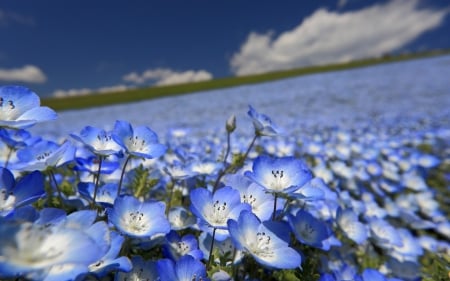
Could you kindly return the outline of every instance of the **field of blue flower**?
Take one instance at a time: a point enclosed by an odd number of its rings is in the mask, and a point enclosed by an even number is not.
[[[0,280],[362,280],[448,280],[450,272],[450,183],[450,81],[450,56],[312,76],[134,104],[57,114],[52,109],[40,106],[39,97],[29,89],[19,86],[0,86]]]

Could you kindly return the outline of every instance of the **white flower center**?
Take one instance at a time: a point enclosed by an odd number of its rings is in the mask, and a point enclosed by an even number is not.
[[[0,120],[3,120],[8,121],[13,120],[18,117],[18,110],[16,110],[16,107],[13,100],[6,100],[2,97],[0,97]]]
[[[226,202],[221,203],[218,199],[213,205],[206,213],[205,215],[208,219],[209,222],[218,225],[225,225],[228,219],[229,211],[229,209]]]
[[[273,247],[270,235],[269,235],[264,232],[258,232],[256,235],[256,240],[248,241],[249,243],[249,250],[259,257],[272,257],[274,253],[273,252]]]
[[[149,226],[147,218],[144,214],[144,213],[137,211],[133,212],[129,212],[127,217],[125,218],[127,229],[136,233],[142,233],[146,232],[149,228]]]
[[[0,211],[8,211],[13,209],[16,199],[12,192],[10,192],[8,193],[6,189],[2,188],[1,190],[0,188]]]
[[[266,178],[266,186],[272,189],[277,191],[281,191],[286,188],[289,187],[289,181],[283,170],[272,170],[270,176],[269,174]]]
[[[315,242],[316,233],[316,229],[314,229],[311,225],[307,223],[304,223],[300,225],[299,229],[299,233],[300,235],[305,241],[310,242]]]
[[[146,145],[146,141],[143,139],[141,139],[137,136],[130,136],[126,144],[130,151],[141,151],[145,150]]]

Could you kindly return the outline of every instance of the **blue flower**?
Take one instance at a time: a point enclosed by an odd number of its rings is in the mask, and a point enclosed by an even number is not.
[[[327,250],[328,245],[327,245],[326,241],[330,236],[330,232],[326,224],[314,217],[309,213],[303,210],[299,210],[295,216],[289,215],[288,217],[289,223],[298,241],[305,244],[313,247],[320,248]]]
[[[373,240],[375,244],[384,249],[391,249],[395,246],[402,247],[402,240],[397,230],[386,221],[382,219],[378,218],[372,218],[369,221],[370,238]]]
[[[147,158],[148,159],[157,158],[164,154],[166,150],[166,146],[160,143],[159,142],[157,134],[149,128],[145,126],[140,126],[133,128],[130,123],[125,121],[117,120],[114,127],[114,132],[113,136],[118,143],[122,145],[125,149],[127,153],[135,157]]]
[[[36,171],[26,175],[16,182],[12,173],[7,168],[0,167],[0,216],[5,216],[11,213],[17,208],[34,202],[45,195],[44,184],[44,177],[40,172]]]
[[[160,276],[159,276],[161,281],[203,281],[209,280],[206,273],[206,269],[203,263],[189,255],[181,257],[175,264],[172,260],[166,259],[159,260],[157,263],[158,269]]]
[[[97,202],[106,207],[111,207],[114,203],[116,197],[118,186],[116,183],[107,183],[99,187],[96,196],[96,202]],[[89,182],[80,182],[78,185],[78,190],[81,195],[88,199],[93,200],[94,191],[95,187],[93,183]]]
[[[181,206],[177,206],[170,209],[168,215],[168,219],[171,225],[171,229],[174,230],[182,230],[190,227],[196,224],[196,218],[183,207]]]
[[[33,224],[28,222],[20,224],[16,222],[0,222],[0,257],[0,272],[2,277],[25,276],[29,278],[35,279],[44,277],[48,275],[56,275],[64,273],[70,275],[74,279],[77,275],[81,273],[80,269],[84,267],[84,272],[87,271],[87,266],[92,263],[101,258],[104,253],[102,249],[88,232],[78,229],[55,225],[45,225]]]
[[[254,126],[255,131],[255,135],[262,136],[275,136],[281,133],[281,131],[276,124],[272,122],[271,118],[264,114],[261,114],[256,111],[250,104],[249,107],[248,114],[251,118]]]
[[[121,232],[132,237],[150,237],[156,234],[167,234],[170,230],[170,224],[165,216],[165,203],[161,202],[142,202],[132,196],[124,196],[116,198],[113,208],[108,208],[108,217],[110,222]]]
[[[107,156],[120,153],[123,147],[118,143],[114,139],[111,132],[106,132],[105,130],[97,128],[91,126],[87,126],[82,129],[79,135],[75,134],[70,134],[74,139],[82,143],[90,150],[95,154],[101,156]]]
[[[343,232],[346,237],[352,240],[357,244],[361,244],[365,242],[368,236],[368,233],[366,225],[362,224],[358,219],[357,215],[353,211],[349,209],[345,210],[338,208],[336,218],[336,222],[339,227]]]
[[[56,143],[51,141],[42,140],[32,145],[22,149],[17,152],[17,157],[19,161],[12,166],[15,169],[26,171],[40,170],[41,171],[45,170],[48,168],[54,168],[59,167],[68,163],[74,160],[75,154],[75,147],[71,143],[67,141],[60,145]]]
[[[118,257],[120,251],[124,240],[124,237],[115,232],[110,232],[110,247],[107,253],[99,260],[89,265],[89,271],[96,274],[97,276],[101,277],[105,276],[109,272],[118,270],[128,272],[132,269],[132,265],[130,260],[127,257],[123,256]]]
[[[194,235],[190,234],[185,235],[181,238],[176,231],[170,231],[166,236],[166,242],[162,248],[164,256],[169,258],[175,261],[181,257],[185,255],[190,255],[196,259],[201,260],[203,257],[203,253],[198,247],[198,243],[197,239]]]
[[[209,232],[213,231],[213,229],[217,230],[215,234],[215,239],[221,241],[228,237],[227,223],[228,219],[237,219],[241,211],[246,210],[250,211],[251,206],[240,202],[240,195],[238,191],[230,187],[225,186],[219,189],[213,194],[208,190],[204,188],[199,188],[192,190],[190,194],[191,204],[190,208],[193,214],[199,218],[202,225],[203,229]]]
[[[57,118],[57,114],[51,109],[47,107],[41,107],[39,96],[27,88],[20,86],[4,86],[0,88],[0,127],[18,129],[30,127],[39,122],[53,120]]]
[[[115,281],[126,281],[130,280],[134,281],[149,280],[159,280],[159,276],[158,267],[156,262],[150,260],[146,261],[140,256],[133,256],[131,259],[132,269],[129,273],[119,272],[115,275]]]
[[[245,251],[252,255],[255,260],[262,265],[269,268],[286,269],[292,269],[300,267],[301,261],[301,257],[299,253],[293,249],[289,247],[287,242],[281,239],[271,231],[263,224],[259,220],[253,213],[244,210],[240,215],[238,221],[230,219],[228,222],[228,226],[231,238],[235,244],[237,249]]]
[[[293,157],[289,157],[273,158],[263,155],[254,160],[252,168],[252,172],[246,170],[245,175],[255,182],[264,187],[267,192],[278,194],[283,193],[288,194],[295,191],[301,187],[307,182],[312,179],[312,174],[304,162]]]

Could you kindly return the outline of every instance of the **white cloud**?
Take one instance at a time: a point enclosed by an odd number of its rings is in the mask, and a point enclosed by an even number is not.
[[[17,82],[41,83],[46,82],[47,78],[41,69],[36,66],[32,65],[26,65],[21,68],[5,69],[0,69],[0,81]]]
[[[231,70],[238,75],[253,74],[314,64],[321,64],[333,62],[340,62],[367,57],[379,56],[399,48],[412,41],[423,33],[440,25],[449,10],[417,9],[419,0],[393,0],[387,3],[375,5],[358,11],[343,13],[330,12],[323,9],[319,9],[294,29],[286,31],[275,38],[272,33],[260,34],[251,32],[239,51],[233,55],[231,61]]]
[[[199,71],[192,70],[184,71],[180,72],[165,68],[159,68],[147,70],[140,74],[133,72],[123,76],[124,81],[136,84],[142,84],[148,81],[155,81],[154,84],[157,85],[170,85],[183,83],[204,81],[209,80],[213,78],[212,74],[204,70],[197,70]]]
[[[85,88],[77,89],[62,90],[60,89],[54,91],[52,95],[55,97],[61,97],[80,96],[87,95],[97,93],[97,94],[101,94],[115,92],[121,92],[132,88],[125,85],[114,85],[116,86],[111,86],[103,87],[96,89]]]

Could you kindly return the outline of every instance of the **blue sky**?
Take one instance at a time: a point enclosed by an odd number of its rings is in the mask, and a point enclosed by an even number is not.
[[[446,0],[400,0],[378,1],[369,0],[309,1],[228,0],[224,1],[199,0],[135,1],[93,0],[15,0],[0,2],[0,85],[17,84],[28,86],[41,96],[56,96],[79,95],[155,85],[163,85],[256,73],[377,56],[388,53],[443,48],[450,48],[450,3]]]

